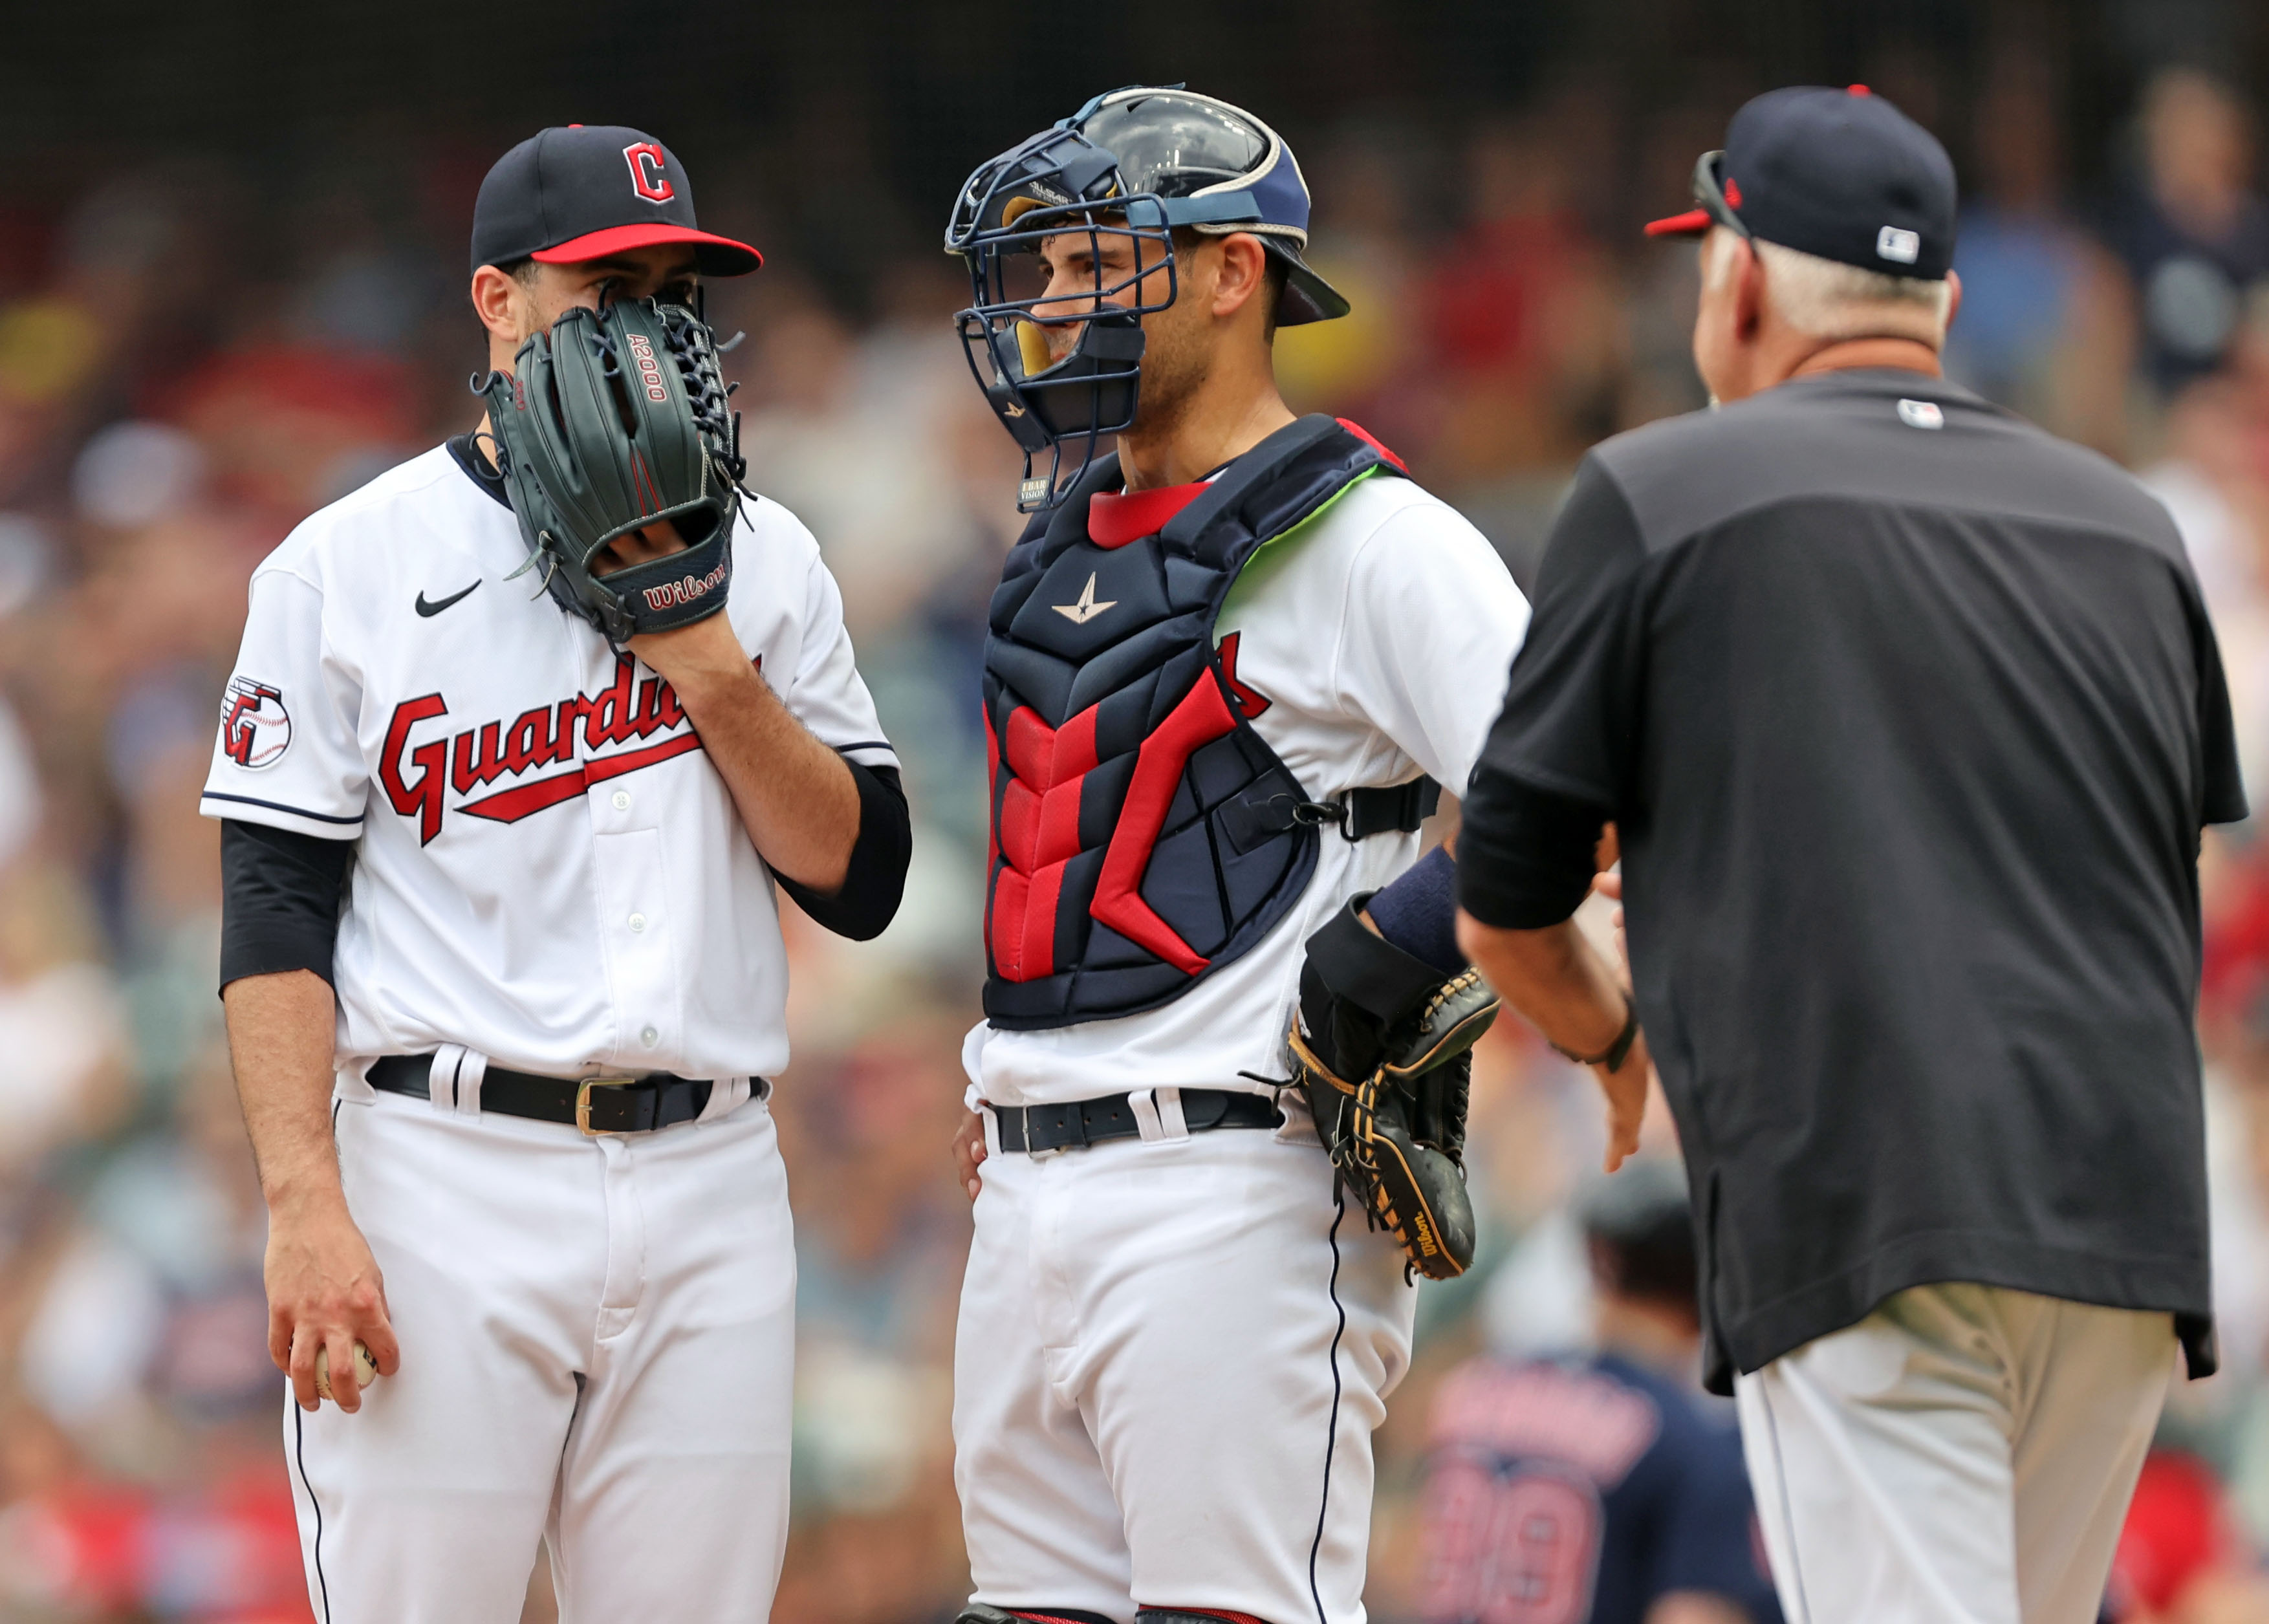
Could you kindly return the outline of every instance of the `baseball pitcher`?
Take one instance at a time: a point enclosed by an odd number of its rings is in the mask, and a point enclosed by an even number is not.
[[[778,889],[841,934],[872,936],[895,912],[909,852],[906,807],[813,538],[788,512],[746,491],[698,278],[755,270],[754,249],[698,229],[686,172],[663,144],[634,129],[567,126],[514,147],[485,178],[473,225],[471,300],[489,335],[484,422],[309,518],[260,566],[203,809],[224,821],[224,992],[233,1061],[268,1206],[270,1353],[291,1378],[284,1431],[314,1606],[321,1620],[510,1624],[540,1541],[548,1546],[564,1620],[761,1620],[767,1616],[787,1520],[794,1271],[789,1214],[765,1081],[787,1060]]]

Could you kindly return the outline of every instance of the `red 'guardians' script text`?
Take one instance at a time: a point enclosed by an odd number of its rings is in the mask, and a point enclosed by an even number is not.
[[[447,789],[466,797],[501,779],[519,779],[537,769],[573,763],[565,768],[458,804],[457,812],[496,822],[511,823],[580,794],[594,785],[701,748],[672,687],[655,675],[633,683],[634,661],[622,658],[612,685],[595,696],[581,694],[525,712],[508,724],[496,720],[410,747],[410,734],[419,723],[447,714],[447,703],[438,691],[398,704],[389,721],[380,764],[381,782],[395,811],[418,819],[421,845],[430,843],[441,830]],[[657,742],[576,761],[575,734],[580,725],[586,753],[664,734]]]

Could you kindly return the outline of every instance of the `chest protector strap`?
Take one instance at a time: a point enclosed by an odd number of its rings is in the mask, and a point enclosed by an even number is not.
[[[1323,822],[1348,838],[1416,826],[1434,801],[1428,784],[1358,791],[1345,803],[1316,803],[1251,724],[1246,707],[1263,705],[1223,669],[1214,630],[1225,595],[1259,546],[1301,524],[1359,476],[1402,473],[1376,442],[1327,416],[1310,416],[1287,426],[1244,455],[1153,534],[1104,545],[1089,535],[1090,498],[1120,487],[1116,456],[1098,459],[1061,506],[1036,519],[1012,550],[991,607],[982,682],[993,771],[985,1008],[994,1026],[1026,1030],[1134,1014],[1165,1004],[1260,941],[1297,902],[1314,872]],[[1319,645],[1337,628],[1315,628]]]

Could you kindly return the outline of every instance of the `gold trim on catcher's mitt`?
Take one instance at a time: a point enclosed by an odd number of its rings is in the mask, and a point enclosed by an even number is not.
[[[1307,1094],[1321,1139],[1342,1182],[1363,1206],[1372,1227],[1388,1229],[1402,1246],[1409,1269],[1430,1279],[1452,1279],[1466,1272],[1474,1256],[1474,1222],[1462,1158],[1473,1045],[1495,1020],[1500,1000],[1472,969],[1445,979],[1366,929],[1353,913],[1354,904],[1310,941],[1299,1008],[1287,1037],[1295,1080]],[[1357,995],[1342,993],[1333,985],[1369,964],[1378,971]],[[1416,965],[1431,984],[1414,987],[1411,965]],[[1369,941],[1354,941],[1341,919]],[[1384,986],[1396,989],[1390,1000],[1374,996]]]

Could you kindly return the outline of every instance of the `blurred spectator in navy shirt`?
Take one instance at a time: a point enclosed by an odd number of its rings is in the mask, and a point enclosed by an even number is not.
[[[2117,260],[2081,230],[2067,210],[2061,125],[2051,72],[2036,55],[2011,52],[1995,64],[1976,107],[1972,192],[1961,221],[1955,262],[1962,281],[1962,306],[1947,348],[1947,369],[1958,381],[2067,437],[2116,456],[2124,447],[2125,391],[2134,349],[2132,299]]]
[[[1573,1624],[1779,1624],[1730,1404],[1701,1392],[1696,1256],[1683,1177],[1675,1163],[1646,1159],[1594,1185],[1578,1200],[1595,1288],[1595,1349],[1515,1362],[1483,1355],[1447,1377],[1434,1406],[1424,1517],[1429,1547],[1420,1604],[1426,1624],[1463,1624],[1515,1617],[1552,1618]]]
[[[2162,70],[2146,90],[2141,114],[2144,182],[2117,210],[2110,234],[2134,280],[2139,293],[2145,372],[2165,395],[2222,365],[2230,357],[2269,288],[2269,210],[2252,188],[2253,134],[2247,108],[2230,88],[2212,77],[2190,68]]]

